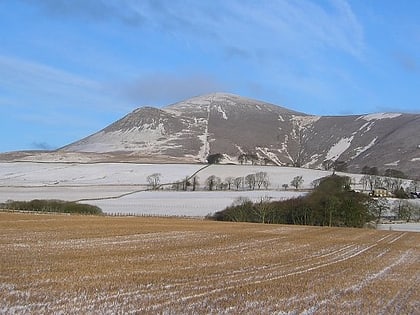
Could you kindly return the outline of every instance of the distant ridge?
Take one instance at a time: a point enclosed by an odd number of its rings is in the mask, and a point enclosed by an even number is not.
[[[364,166],[377,167],[383,170],[391,168],[400,170],[420,178],[420,114],[384,113],[344,116],[315,116],[297,112],[273,104],[225,93],[216,93],[194,97],[162,108],[144,107],[136,110],[98,132],[64,147],[59,151],[68,152],[117,153],[134,156],[165,157],[192,162],[205,162],[208,154],[223,153],[226,162],[237,163],[240,155],[257,157],[260,163],[320,168],[326,160],[346,162],[349,170],[359,172]]]

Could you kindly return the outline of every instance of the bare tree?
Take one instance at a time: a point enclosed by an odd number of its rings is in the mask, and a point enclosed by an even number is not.
[[[225,187],[224,182],[222,181],[220,177],[216,177],[215,180],[215,188],[221,190],[223,190]]]
[[[378,176],[374,176],[374,188],[381,188],[383,185],[383,180],[382,178]]]
[[[376,178],[378,177],[374,175],[367,175],[369,174],[365,175],[361,178],[360,182],[363,186],[364,190],[369,186],[371,192],[375,187],[375,182],[377,182]]]
[[[263,185],[266,188],[268,188],[269,184],[269,181],[267,172],[258,172],[255,174],[255,178],[256,184],[259,190]]]
[[[288,184],[284,184],[281,186],[285,189],[283,190],[287,190],[289,186]]]
[[[192,180],[192,191],[196,191],[196,189],[197,189],[199,185],[198,177],[197,175],[193,177]]]
[[[250,190],[253,189],[251,190],[255,189],[256,181],[255,174],[250,174],[245,177],[245,181],[247,184]]]
[[[148,183],[150,187],[154,190],[158,189],[160,183],[160,179],[161,175],[160,173],[154,173],[146,177]]]
[[[272,208],[272,206],[270,202],[271,198],[269,197],[261,197],[260,201],[254,205],[253,210],[254,213],[258,219],[258,222],[265,223],[270,223],[268,218]]]
[[[295,187],[296,190],[302,185],[304,181],[302,176],[296,176],[292,179],[291,184],[291,186]]]
[[[234,183],[235,178],[233,177],[227,177],[226,179],[225,177],[225,182],[227,185],[227,189],[230,190],[231,190],[231,187]]]
[[[376,223],[379,223],[381,219],[385,212],[385,211],[389,210],[390,207],[388,202],[387,199],[383,198],[380,198],[376,199],[372,199],[372,201],[370,205],[370,210],[372,214],[375,218],[376,219]]]
[[[236,190],[240,190],[239,189],[243,183],[243,179],[244,181],[243,177],[236,177],[234,180],[234,185],[236,188]]]
[[[186,175],[185,179],[182,180],[182,190],[187,191],[189,186],[191,186],[191,184],[189,180],[189,177],[187,176]]]
[[[207,186],[208,190],[212,191],[215,187],[217,184],[217,177],[214,175],[212,175],[208,177],[205,182],[206,184],[206,188]]]
[[[410,221],[413,216],[415,212],[415,207],[406,200],[400,200],[402,199],[398,200],[394,204],[393,211],[399,220],[404,220],[408,222]]]

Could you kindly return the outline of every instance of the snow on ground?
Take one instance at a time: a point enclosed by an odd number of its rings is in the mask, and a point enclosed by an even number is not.
[[[45,163],[17,162],[15,163],[0,163],[0,202],[11,200],[56,199],[75,201],[83,199],[88,203],[97,205],[108,213],[122,213],[197,216],[203,216],[209,213],[221,210],[232,203],[237,197],[247,197],[255,201],[267,197],[275,199],[290,198],[303,193],[292,190],[290,183],[295,176],[302,176],[304,181],[301,188],[306,189],[312,188],[312,181],[332,174],[330,171],[312,170],[308,169],[272,166],[232,165],[176,164],[148,164],[114,163],[81,164],[71,163]],[[205,181],[209,176],[214,175],[224,180],[228,177],[244,177],[259,172],[266,172],[269,178],[271,191],[205,191]],[[156,173],[161,173],[161,183],[170,183],[184,179],[197,171],[201,191],[191,192],[158,191],[152,192],[146,192],[146,176]],[[282,184],[289,184],[289,191],[283,191]],[[360,175],[354,175],[354,181],[358,182]]]
[[[332,146],[327,154],[326,159],[327,160],[332,160],[334,161],[338,159],[342,153],[343,153],[349,148],[354,137],[354,136],[349,137],[351,138],[343,138],[339,140],[336,144]]]
[[[83,199],[91,199],[114,198],[132,192],[146,189],[142,186],[115,185],[107,185],[103,186],[52,186],[10,187],[0,186],[0,203],[10,200],[25,200],[27,201],[35,199],[55,199],[71,201],[77,201]]]
[[[359,147],[355,149],[356,153],[356,154],[352,156],[352,159],[356,158],[358,156],[362,153],[371,148],[375,143],[377,139],[377,137],[375,137],[369,144],[363,147]]]
[[[223,119],[227,120],[228,118],[225,112],[221,106],[220,105],[217,107],[217,111],[222,114]]]
[[[183,179],[187,176],[190,175],[204,166],[199,164],[144,164],[122,163],[105,163],[87,164],[65,163],[43,163],[18,162],[14,163],[0,163],[0,186],[41,186],[52,185],[57,186],[110,185],[143,185],[147,184],[146,176],[156,173],[162,173],[161,182],[172,182]]]
[[[385,164],[383,165],[390,166],[398,166],[399,162],[401,161],[399,160]]]
[[[279,200],[289,199],[295,197],[305,194],[304,192],[286,191],[265,191],[255,190],[253,191],[193,191],[184,192],[162,191],[148,191],[131,194],[122,198],[107,200],[89,200],[88,203],[99,206],[105,213],[116,214],[134,214],[157,215],[182,216],[197,216],[202,217],[221,210],[229,206],[237,199],[241,197],[249,198],[252,201],[256,202],[262,199]]]
[[[384,119],[388,119],[395,118],[401,116],[401,114],[399,113],[373,113],[375,114],[370,114],[359,117],[367,121]]]
[[[378,224],[377,227],[378,230],[406,231],[419,232],[420,232],[420,223],[392,223],[388,224]]]

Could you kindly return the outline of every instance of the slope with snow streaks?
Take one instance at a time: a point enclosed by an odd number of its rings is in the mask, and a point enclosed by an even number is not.
[[[351,143],[354,137],[353,136],[349,138],[343,138],[338,141],[338,142],[331,147],[326,156],[326,159],[329,160],[336,161],[351,145]]]
[[[345,161],[351,171],[359,171],[365,166],[375,166],[383,171],[389,167],[388,163],[399,160],[397,167],[408,174],[420,177],[420,165],[416,159],[419,155],[420,138],[415,136],[420,134],[420,114],[383,113],[377,114],[345,116],[311,116],[271,104],[226,93],[216,93],[195,97],[160,109],[148,107],[138,109],[95,134],[62,148],[65,151],[115,153],[123,153],[129,156],[138,155],[151,157],[156,156],[181,159],[192,162],[205,162],[209,154],[221,153],[226,157],[226,161],[237,161],[239,155],[246,154],[260,157],[265,163],[271,160],[270,164],[281,165],[305,166],[313,168],[320,168],[326,159]]]

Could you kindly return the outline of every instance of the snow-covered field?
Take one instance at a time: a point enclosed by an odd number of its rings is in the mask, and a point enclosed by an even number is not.
[[[245,197],[255,202],[264,199],[269,198],[272,200],[279,200],[291,198],[304,194],[304,192],[286,191],[258,191],[198,191],[194,192],[190,191],[186,192],[160,191],[149,191],[134,193],[118,199],[96,200],[89,201],[87,202],[98,206],[106,213],[131,214],[162,215],[181,216],[202,216],[222,210],[233,203],[237,199],[241,197]]]
[[[392,223],[388,224],[378,224],[377,227],[378,230],[400,231],[411,231],[420,232],[420,223]]]
[[[11,200],[56,199],[72,201],[79,201],[99,206],[105,213],[115,214],[186,216],[202,217],[230,206],[237,199],[244,196],[255,202],[265,197],[274,200],[280,200],[306,194],[305,190],[312,188],[312,181],[332,174],[330,171],[313,170],[301,168],[270,166],[230,165],[176,164],[145,164],[123,163],[50,163],[14,162],[12,163],[0,163],[0,202]],[[205,182],[209,176],[214,175],[224,180],[228,177],[244,177],[258,172],[267,172],[270,183],[268,190],[241,190],[237,191],[233,188],[229,191],[206,191]],[[161,173],[161,184],[181,181],[197,172],[199,184],[199,191],[177,191],[169,190],[171,185],[164,186],[164,190],[154,191],[147,191],[147,176],[156,173]],[[302,176],[303,180],[302,190],[296,191],[291,187],[290,183],[295,176]],[[360,189],[359,181],[362,175],[358,174],[344,174],[351,177],[354,184],[354,189]],[[289,187],[286,192],[282,186],[287,183]],[[420,199],[411,201],[420,203]]]
[[[147,176],[154,173],[162,173],[161,178],[162,182],[173,182],[184,178],[190,175],[204,166],[199,164],[145,164],[123,163],[99,163],[89,164],[67,163],[43,163],[21,162],[13,163],[0,163],[0,186],[66,186],[107,185],[147,185]]]
[[[290,183],[295,176],[303,176],[303,189],[311,188],[312,181],[331,174],[331,172],[298,168],[267,166],[211,165],[207,167],[201,164],[145,164],[123,163],[98,163],[92,164],[15,162],[13,163],[0,163],[0,202],[11,200],[58,199],[74,201],[83,200],[90,204],[98,205],[106,213],[194,216],[203,216],[223,209],[228,206],[236,199],[240,197],[246,197],[254,201],[264,198],[269,198],[276,200],[294,197],[304,193],[292,190],[284,191],[281,185]],[[271,184],[268,191],[204,191],[205,181],[209,176],[214,175],[223,180],[228,177],[244,177],[259,172],[267,172]],[[147,176],[156,173],[161,173],[161,183],[170,183],[184,179],[197,171],[201,190],[193,192],[157,191],[147,191]]]

